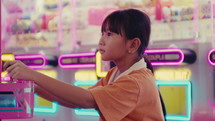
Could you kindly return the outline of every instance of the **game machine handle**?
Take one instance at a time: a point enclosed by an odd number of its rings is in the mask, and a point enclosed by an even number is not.
[[[5,74],[4,78],[1,77],[0,88],[0,121],[1,121],[1,119],[20,119],[31,118],[33,117],[34,101],[34,83],[31,81],[22,80],[18,79],[19,80],[14,80],[7,74]],[[2,72],[2,69],[0,69],[2,73],[7,73],[4,71]]]

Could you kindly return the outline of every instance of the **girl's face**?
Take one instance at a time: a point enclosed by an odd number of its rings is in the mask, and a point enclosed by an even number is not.
[[[99,50],[102,56],[102,60],[109,61],[116,61],[114,62],[122,60],[126,55],[128,51],[127,52],[126,39],[123,34],[121,35],[107,30],[106,32],[103,32],[99,42]]]

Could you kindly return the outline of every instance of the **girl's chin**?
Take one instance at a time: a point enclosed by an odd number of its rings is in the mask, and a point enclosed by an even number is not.
[[[103,60],[101,61],[109,61],[109,59],[104,57],[100,58]]]
[[[102,61],[110,61],[108,59],[104,58],[102,58]]]

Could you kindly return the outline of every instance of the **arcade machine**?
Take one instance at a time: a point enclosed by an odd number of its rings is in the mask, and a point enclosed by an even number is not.
[[[208,64],[205,61],[207,57],[206,52],[207,54],[207,48],[210,47],[210,43],[206,43],[202,44],[196,43],[188,46],[185,44],[190,41],[182,42],[181,41],[175,42],[178,48],[168,48],[168,43],[154,43],[151,49],[147,50],[146,52],[154,67],[154,72],[158,87],[163,97],[167,112],[166,120],[181,120],[200,121],[205,120],[210,121],[214,120],[214,116],[213,111],[211,107],[208,102],[210,100],[214,100],[212,94],[213,96],[213,85],[212,74],[213,76],[212,70]],[[198,58],[196,54],[203,55]],[[206,113],[201,114],[202,110]]]
[[[151,38],[152,42],[149,49],[146,52],[154,67],[154,73],[158,87],[164,100],[167,112],[166,119],[169,121],[202,121],[204,120],[211,121],[215,120],[213,110],[207,100],[213,100],[213,89],[212,70],[210,66],[206,63],[208,48],[212,48],[212,44],[209,38],[211,37],[210,26],[210,17],[211,12],[209,9],[211,5],[210,1],[186,1],[186,5],[179,1],[175,1],[174,6],[170,7],[172,14],[168,17],[161,19],[159,23],[154,23],[152,26],[153,33]],[[164,13],[165,16],[168,13]],[[199,6],[198,8],[195,6]]]
[[[154,69],[154,73],[156,80],[157,85],[160,91],[164,101],[167,113],[166,118],[168,120],[190,120],[191,115],[192,103],[191,105],[192,100],[191,95],[192,95],[191,91],[192,87],[191,82],[193,73],[192,72],[190,67],[187,66],[194,64],[196,60],[196,54],[193,50],[189,49],[175,48],[169,48],[157,43],[155,45],[155,42],[153,48],[151,47],[150,49],[146,50],[147,56],[151,63]]]

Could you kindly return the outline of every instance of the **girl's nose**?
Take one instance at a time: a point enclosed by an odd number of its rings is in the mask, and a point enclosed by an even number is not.
[[[105,44],[103,38],[102,40],[102,36],[99,41],[99,45],[104,46]]]

